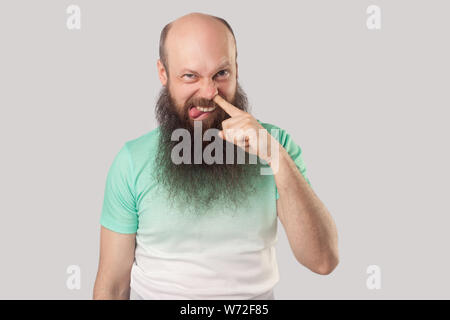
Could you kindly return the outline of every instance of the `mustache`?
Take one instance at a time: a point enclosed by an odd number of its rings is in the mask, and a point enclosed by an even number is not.
[[[185,103],[185,108],[189,110],[190,108],[195,106],[206,107],[220,107],[219,105],[212,100],[203,98],[192,98]],[[219,94],[220,96],[226,100],[225,97]]]

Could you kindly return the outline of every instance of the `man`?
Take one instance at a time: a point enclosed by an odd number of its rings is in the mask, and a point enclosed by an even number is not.
[[[94,299],[130,299],[157,299],[274,299],[273,288],[279,278],[274,246],[277,240],[277,215],[283,224],[291,247],[298,262],[319,274],[329,274],[338,264],[337,228],[326,208],[311,189],[300,147],[294,143],[289,134],[277,126],[259,121],[249,113],[247,98],[238,81],[237,48],[233,31],[226,21],[217,17],[193,12],[174,21],[162,30],[160,44],[160,58],[157,62],[158,74],[163,87],[156,105],[156,115],[159,127],[123,145],[109,169],[101,218],[100,261],[94,289]],[[245,163],[237,161],[239,150],[245,154]],[[259,160],[256,164],[250,161],[252,154]],[[261,174],[263,169],[270,169],[272,174]],[[208,161],[208,155],[219,161]],[[186,134],[188,138],[183,141],[181,136]],[[197,155],[204,156],[198,162]],[[180,148],[181,141],[186,147]]]

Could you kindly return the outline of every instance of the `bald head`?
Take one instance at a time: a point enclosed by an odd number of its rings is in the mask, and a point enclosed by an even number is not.
[[[216,16],[194,12],[181,17],[171,22],[164,27],[161,33],[160,38],[159,51],[160,59],[167,71],[168,63],[171,50],[185,50],[188,44],[190,48],[194,44],[198,44],[199,50],[201,46],[205,49],[217,44],[220,45],[226,42],[230,47],[232,44],[234,51],[234,59],[237,60],[237,52],[236,41],[233,30],[226,20]]]

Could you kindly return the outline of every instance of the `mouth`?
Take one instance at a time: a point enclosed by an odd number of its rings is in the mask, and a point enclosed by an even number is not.
[[[192,120],[201,120],[206,119],[209,115],[215,111],[216,107],[217,106],[208,107],[198,106],[194,106],[189,109],[189,115]]]

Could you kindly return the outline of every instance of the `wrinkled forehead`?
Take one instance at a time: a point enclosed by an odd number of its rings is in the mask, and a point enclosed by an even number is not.
[[[235,65],[235,45],[233,37],[231,33],[221,22],[218,21],[213,27],[209,26],[195,24],[191,25],[184,24],[184,26],[174,25],[169,32],[166,44],[166,50],[169,68],[175,72],[181,68],[187,68],[201,72],[208,72],[224,63],[228,61],[231,65]]]

